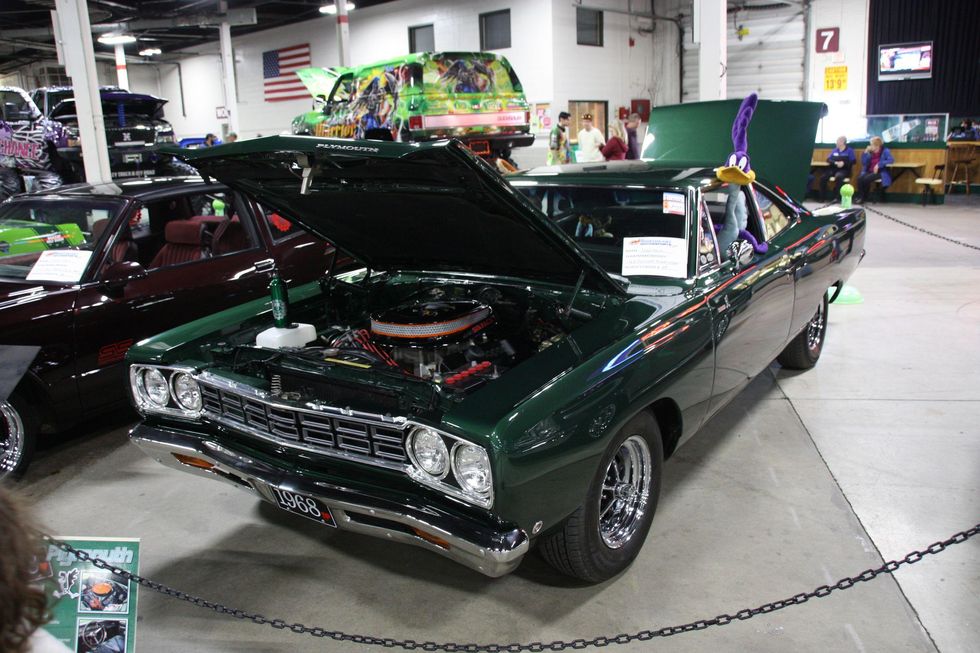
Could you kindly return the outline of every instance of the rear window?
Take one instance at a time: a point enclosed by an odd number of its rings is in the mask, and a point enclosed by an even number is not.
[[[483,93],[494,94],[523,93],[521,83],[509,65],[499,59],[469,55],[456,57],[448,56],[429,60],[424,67],[424,81],[426,93]]]
[[[606,270],[612,273],[628,277],[660,276],[674,278],[686,278],[688,274],[687,197],[684,191],[669,189],[629,189],[574,187],[543,187],[517,186],[518,190],[524,194]]]
[[[74,201],[12,201],[0,205],[0,277],[45,281],[76,282],[80,280],[100,236],[121,208],[121,203],[115,202],[78,200]]]

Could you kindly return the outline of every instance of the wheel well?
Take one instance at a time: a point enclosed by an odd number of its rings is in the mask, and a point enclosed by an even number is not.
[[[656,420],[661,433],[663,443],[664,459],[669,458],[676,447],[682,433],[682,417],[679,407],[673,399],[663,398],[652,403],[649,408]]]

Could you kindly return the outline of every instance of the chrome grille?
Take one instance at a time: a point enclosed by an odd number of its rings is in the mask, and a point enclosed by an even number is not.
[[[329,455],[340,455],[384,463],[408,463],[402,430],[392,425],[345,418],[341,416],[289,408],[202,383],[201,387],[205,413],[210,417],[230,426],[242,428],[246,433],[265,435],[277,440],[296,443],[306,448]]]

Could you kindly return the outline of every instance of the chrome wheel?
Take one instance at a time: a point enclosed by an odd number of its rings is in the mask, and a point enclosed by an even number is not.
[[[638,435],[632,435],[622,443],[610,462],[604,477],[599,499],[598,530],[603,542],[611,549],[617,549],[627,544],[636,532],[646,512],[650,497],[652,466],[650,449],[645,439]]]
[[[817,350],[821,347],[826,323],[826,315],[823,301],[818,306],[817,310],[810,322],[808,323],[806,335],[808,348],[813,351]]]
[[[8,474],[18,468],[24,456],[26,437],[23,421],[18,413],[8,401],[0,401],[0,477]]]

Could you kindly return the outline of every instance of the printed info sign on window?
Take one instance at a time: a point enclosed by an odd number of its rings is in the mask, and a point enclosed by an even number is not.
[[[135,636],[138,587],[124,578],[83,561],[49,543],[38,561],[35,575],[36,583],[43,588],[50,601],[52,619],[44,627],[52,636],[76,653],[133,653],[135,649]],[[59,537],[58,539],[130,573],[138,574],[139,556],[139,539],[109,539],[90,537]]]
[[[661,276],[677,278],[685,278],[687,270],[687,241],[682,238],[660,237],[636,237],[623,239],[623,255],[622,276]]]

